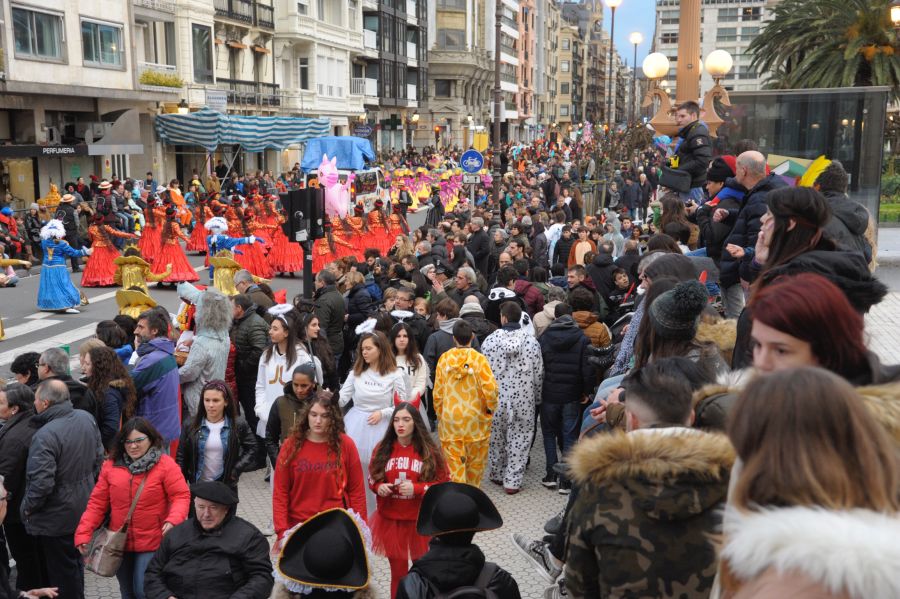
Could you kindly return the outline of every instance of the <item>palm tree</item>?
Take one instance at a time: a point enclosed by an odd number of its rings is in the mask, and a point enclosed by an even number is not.
[[[900,93],[900,57],[897,52],[900,39],[889,18],[891,0],[784,0],[774,8],[773,17],[749,46],[748,51],[753,56],[752,65],[758,72],[770,73],[766,85],[775,88],[820,88],[866,86],[890,86],[896,98]]]

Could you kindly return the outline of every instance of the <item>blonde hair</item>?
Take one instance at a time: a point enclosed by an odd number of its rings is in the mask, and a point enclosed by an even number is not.
[[[103,341],[95,337],[94,338],[90,338],[83,342],[79,347],[78,352],[81,359],[93,349],[99,347],[106,347]]]

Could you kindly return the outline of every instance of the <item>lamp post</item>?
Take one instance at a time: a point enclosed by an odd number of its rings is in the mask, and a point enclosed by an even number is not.
[[[643,35],[639,32],[632,32],[629,37],[629,41],[633,44],[634,48],[633,74],[629,121],[633,123],[635,119],[635,108],[637,100],[636,97],[637,57],[638,45],[643,42]]]
[[[502,0],[495,0],[495,29],[494,52],[494,88],[493,92],[494,104],[493,135],[493,164],[494,170],[492,195],[494,204],[499,207],[500,201],[500,180],[501,176],[500,169],[501,164],[500,155],[501,149],[500,138],[501,100],[502,102],[500,53],[501,37]]]
[[[893,25],[895,29],[900,28],[900,0],[894,0],[890,6],[890,18]]]
[[[613,70],[615,13],[617,7],[621,5],[622,0],[604,0],[604,3],[610,8],[611,12],[610,45],[608,56],[608,73],[609,93],[607,97],[607,117],[606,121],[608,133],[612,131],[612,107],[613,85],[613,78],[612,74]]]
[[[407,119],[407,146],[412,146],[412,136],[413,129],[417,128],[417,126],[420,116],[416,111],[412,116]]]

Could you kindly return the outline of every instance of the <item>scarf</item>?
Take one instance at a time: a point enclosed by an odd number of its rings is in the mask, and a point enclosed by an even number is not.
[[[124,463],[132,475],[141,474],[147,472],[155,466],[159,461],[162,455],[160,449],[152,446],[144,455],[139,458],[132,460],[127,454],[124,458]]]

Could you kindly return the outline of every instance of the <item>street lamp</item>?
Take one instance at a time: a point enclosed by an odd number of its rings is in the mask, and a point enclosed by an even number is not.
[[[895,28],[900,28],[900,0],[894,0],[890,6],[890,18]]]
[[[628,40],[633,44],[634,48],[633,75],[631,101],[629,121],[633,123],[635,114],[636,96],[637,57],[638,45],[642,43],[644,38],[641,33],[636,31],[631,33]]]
[[[417,126],[419,119],[419,114],[416,112],[407,118],[406,126],[407,138],[407,146],[412,146],[412,142],[413,130],[417,128]]]
[[[190,110],[189,106],[185,99],[181,99],[177,106],[177,113],[181,115],[189,114]]]
[[[604,3],[610,8],[611,12],[610,40],[608,72],[609,92],[607,99],[607,129],[611,132],[612,116],[612,106],[613,84],[612,72],[613,68],[614,36],[615,18],[616,8],[621,5],[622,0],[604,0]]]

